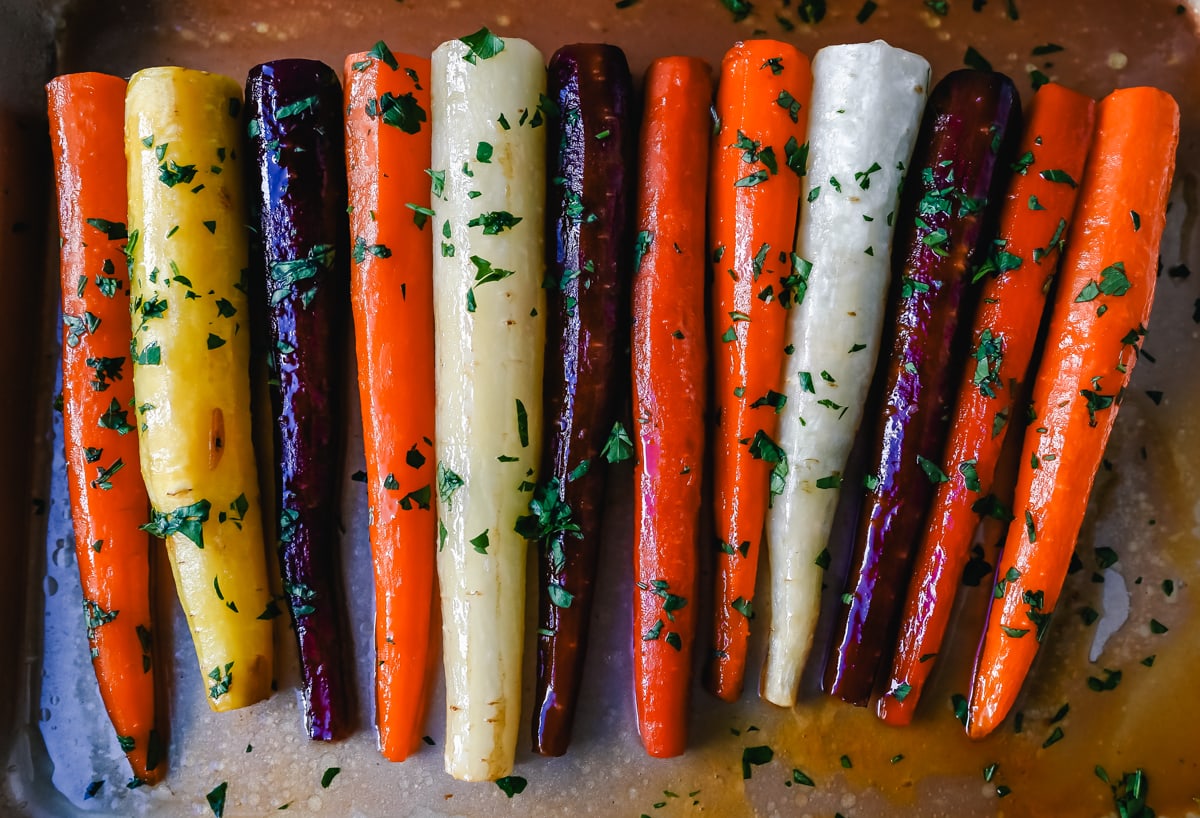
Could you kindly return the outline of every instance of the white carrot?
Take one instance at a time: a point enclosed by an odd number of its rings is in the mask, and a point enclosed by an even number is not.
[[[518,519],[528,513],[541,452],[542,381],[545,320],[543,229],[545,198],[545,116],[539,107],[547,84],[543,57],[531,44],[517,39],[501,40],[486,30],[438,46],[432,60],[433,215],[429,219],[434,251],[438,486],[440,518],[438,568],[442,601],[444,657],[447,691],[446,770],[458,780],[491,780],[511,773],[519,725],[525,598],[527,541],[514,530]]]
[[[877,42],[821,48],[813,60],[813,93],[810,107],[807,183],[796,241],[800,275],[807,280],[789,317],[784,361],[786,402],[780,419],[779,442],[790,464],[783,491],[767,514],[767,533],[771,574],[771,622],[761,696],[780,706],[793,706],[816,626],[824,569],[830,559],[827,547],[843,471],[858,429],[879,350],[881,328],[889,284],[893,220],[905,167],[910,157],[929,86],[930,66],[920,56]]]

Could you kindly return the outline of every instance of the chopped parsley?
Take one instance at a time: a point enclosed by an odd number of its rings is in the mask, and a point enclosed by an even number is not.
[[[600,454],[610,463],[616,463],[631,459],[634,454],[632,440],[622,423],[618,421],[613,426]]]
[[[1065,184],[1072,188],[1076,188],[1078,183],[1066,172],[1060,169],[1047,169],[1038,174],[1044,179],[1051,182]]]
[[[139,528],[162,540],[177,533],[184,536],[200,548],[204,547],[202,524],[208,520],[211,505],[208,500],[203,499],[189,505],[179,507],[169,512],[164,513],[152,508],[151,513],[151,521]]]
[[[397,96],[389,92],[385,92],[379,99],[378,111],[384,124],[395,127],[408,134],[417,134],[420,130],[421,126],[427,119],[427,114],[417,101],[412,92]]]
[[[477,553],[487,555],[489,546],[489,529],[486,529],[475,537],[469,540],[470,544]]]
[[[388,66],[392,70],[398,70],[399,64],[392,52],[384,41],[380,39],[372,48],[366,56],[382,62]]]
[[[761,766],[770,763],[775,756],[771,747],[764,745],[759,746],[749,747],[743,748],[742,761],[742,765],[743,779],[747,780],[752,777],[752,766]]]
[[[753,3],[748,0],[721,0],[722,5],[732,14],[734,22],[740,22],[748,16],[753,8]]]
[[[228,783],[222,782],[206,795],[206,799],[211,810],[216,818],[222,818],[225,807]]]
[[[476,270],[475,281],[476,285],[499,281],[513,275],[515,271],[493,267],[490,261],[474,254],[470,259]]]
[[[463,59],[472,64],[476,64],[479,59],[490,59],[504,50],[505,46],[504,40],[492,33],[486,26],[477,31],[460,39],[468,48],[467,53],[463,55]]]
[[[949,478],[938,464],[928,459],[921,455],[917,455],[917,462],[929,481],[934,484],[944,483],[949,482]]]
[[[799,114],[802,107],[800,102],[787,90],[781,90],[776,100],[776,104],[783,108],[787,111],[792,122],[797,123]]]
[[[526,779],[520,776],[509,775],[496,780],[496,783],[499,788],[510,800],[514,795],[522,793],[526,788],[528,783]]]
[[[502,233],[505,229],[510,230],[522,221],[522,217],[515,216],[507,211],[490,211],[482,214],[468,221],[468,227],[483,227],[483,235],[496,235]]]
[[[580,526],[572,519],[573,512],[563,495],[563,487],[559,477],[552,477],[534,490],[534,495],[529,504],[530,514],[517,518],[514,530],[523,537],[530,540],[546,540],[559,538],[559,535],[569,535],[576,538],[582,538]],[[551,554],[551,563],[560,563],[555,554]],[[561,570],[563,564],[558,564],[556,570]]]
[[[100,218],[89,218],[85,220],[88,225],[95,228],[103,233],[110,240],[118,240],[127,238],[127,231],[125,223],[115,222]]]
[[[218,699],[229,692],[233,681],[232,670],[234,663],[232,661],[225,664],[223,673],[220,666],[213,668],[207,675],[209,679],[213,680],[214,684],[209,687],[209,695],[214,701]]]

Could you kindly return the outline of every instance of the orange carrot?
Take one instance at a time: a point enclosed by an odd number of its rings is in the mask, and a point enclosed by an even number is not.
[[[983,737],[997,727],[1011,709],[1057,605],[1094,480],[1143,337],[1153,298],[1158,256],[1179,133],[1179,108],[1168,94],[1148,87],[1117,90],[1098,104],[1095,140],[1080,186],[1078,212],[1068,242],[1052,311],[1046,346],[1034,388],[1031,426],[1026,434],[1015,496],[1014,517],[997,571],[994,597],[980,648],[970,697],[968,731],[973,738]],[[1075,185],[1074,179],[1059,169],[1047,168],[1040,174],[1056,184]]]
[[[87,73],[57,77],[47,87],[58,198],[63,308],[63,408],[67,467],[84,610],[93,664],[107,711],[137,780],[152,784],[163,778],[163,747],[157,731],[151,624],[150,537],[138,528],[147,520],[149,504],[140,470],[130,364],[129,282],[124,253],[126,241],[126,197],[124,131],[125,81],[113,76]]]
[[[634,291],[632,344],[636,463],[635,467],[633,635],[637,721],[644,746],[651,756],[668,757],[683,754],[687,743],[688,708],[696,619],[695,591],[704,445],[707,356],[704,309],[705,256],[704,215],[712,81],[709,66],[697,58],[671,57],[652,62],[645,79],[645,106],[639,154],[638,232]]]
[[[996,467],[1016,410],[1015,400],[1026,378],[1051,282],[1061,257],[1060,248],[1073,214],[1078,188],[1043,176],[1042,171],[1059,170],[1074,179],[1081,178],[1092,131],[1094,100],[1058,85],[1048,83],[1039,90],[1031,105],[1014,175],[1000,219],[999,238],[978,275],[988,275],[973,330],[972,354],[961,377],[956,411],[942,464],[949,481],[938,484],[909,589],[888,690],[878,701],[879,717],[896,725],[910,722],[945,634],[978,519],[973,509],[991,493]]]
[[[812,80],[808,58],[786,43],[757,39],[735,45],[723,58],[716,105],[719,126],[711,153],[709,223],[713,272],[712,315],[715,412],[717,420],[713,441],[715,527],[721,552],[718,556],[713,657],[709,669],[708,687],[722,700],[733,701],[741,694],[745,674],[746,652],[753,609],[758,554],[769,498],[780,492],[787,459],[774,440],[778,412],[783,408],[782,367],[786,310],[797,297],[806,271],[792,252],[804,163],[808,103]]]
[[[437,522],[434,510],[434,337],[430,240],[426,224],[430,210],[430,179],[436,196],[441,189],[439,174],[430,173],[431,140],[428,121],[430,62],[425,58],[393,54],[382,41],[369,52],[348,56],[345,65],[346,135],[352,250],[352,294],[366,458],[375,585],[376,701],[380,751],[391,761],[405,760],[420,739],[426,701],[426,666],[430,649],[430,620],[433,607]]]

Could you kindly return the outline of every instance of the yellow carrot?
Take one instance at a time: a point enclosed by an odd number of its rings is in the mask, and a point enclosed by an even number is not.
[[[230,710],[269,697],[273,673],[272,617],[280,612],[268,582],[256,466],[251,436],[246,277],[248,246],[239,152],[241,89],[231,78],[180,68],[153,68],[136,73],[130,80],[126,101],[125,132],[129,195],[127,252],[131,266],[135,414],[144,480],[153,508],[147,530],[165,539],[182,606],[187,617],[210,705],[215,710]]]

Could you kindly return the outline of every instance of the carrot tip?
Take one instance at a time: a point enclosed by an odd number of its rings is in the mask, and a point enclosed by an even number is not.
[[[915,711],[915,703],[909,704],[907,698],[903,701],[892,695],[884,695],[877,700],[876,713],[879,719],[892,726],[901,727],[911,724]]]

